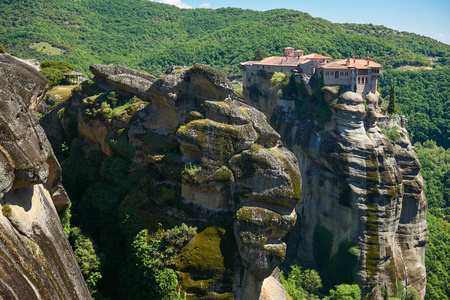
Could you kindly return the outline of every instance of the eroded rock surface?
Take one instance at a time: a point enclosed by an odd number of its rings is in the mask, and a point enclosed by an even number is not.
[[[296,219],[295,206],[301,195],[300,174],[295,156],[282,146],[278,135],[268,124],[263,114],[255,109],[244,104],[232,100],[231,84],[218,71],[205,66],[197,65],[191,68],[179,68],[153,84],[145,95],[151,104],[136,113],[130,123],[129,138],[134,144],[137,151],[136,160],[141,166],[160,163],[168,152],[144,141],[157,138],[164,140],[163,149],[171,149],[178,145],[186,168],[181,177],[181,193],[184,200],[211,212],[236,212],[236,220],[234,224],[234,234],[240,256],[245,269],[242,278],[238,273],[234,275],[233,294],[236,299],[258,299],[261,295],[261,290],[266,291],[263,298],[268,300],[267,290],[278,288],[276,295],[286,295],[283,288],[267,279],[283,260],[286,252],[286,244],[280,240],[294,226]]]
[[[356,272],[354,279],[358,282],[366,299],[383,299],[382,290],[386,291],[391,298],[397,294],[397,280],[407,287],[414,286],[419,292],[420,298],[425,297],[426,275],[424,263],[425,247],[428,237],[425,215],[427,207],[418,158],[412,147],[405,129],[398,127],[385,129],[397,131],[399,137],[391,142],[376,124],[375,112],[377,108],[378,95],[370,94],[366,97],[366,108],[360,95],[349,91],[340,95],[336,89],[324,88],[325,98],[333,113],[330,121],[321,132],[317,130],[313,122],[296,120],[287,114],[280,114],[273,124],[282,137],[283,142],[293,151],[299,160],[302,173],[303,187],[302,199],[297,207],[301,222],[287,240],[296,243],[298,251],[313,254],[318,244],[326,242],[325,238],[319,239],[319,232],[329,232],[331,257],[337,255],[347,245],[355,245],[358,253],[355,258]],[[314,256],[316,266],[320,265],[319,258]]]
[[[40,100],[47,85],[45,77],[32,67],[5,54],[0,54],[0,202],[3,212],[0,216],[1,253],[0,266],[0,294],[6,299],[90,299],[90,295],[72,251],[63,231],[55,206],[61,208],[70,202],[60,182],[61,170],[43,130],[39,125],[36,114],[31,108]]]

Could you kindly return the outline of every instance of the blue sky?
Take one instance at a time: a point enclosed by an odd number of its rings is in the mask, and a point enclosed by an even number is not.
[[[278,8],[294,9],[308,13],[314,17],[320,17],[333,22],[364,23],[370,23],[378,25],[383,25],[398,30],[412,32],[434,38],[445,43],[450,44],[450,0],[374,0],[370,1],[366,0],[343,0],[339,1],[327,0],[312,0],[308,1],[302,0],[292,1],[246,0],[221,0],[152,0],[154,1],[172,4],[184,8],[194,8],[203,7],[207,8],[236,7],[263,11]]]

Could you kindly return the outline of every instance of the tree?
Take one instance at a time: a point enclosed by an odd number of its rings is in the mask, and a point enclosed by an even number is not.
[[[329,300],[360,300],[361,298],[361,292],[359,286],[357,285],[342,284],[335,287],[335,290],[330,290],[330,295]]]
[[[40,65],[41,68],[41,72],[48,80],[51,87],[61,84],[65,78],[64,74],[66,73],[74,70],[74,67],[70,62],[66,61],[45,61]]]
[[[118,103],[117,94],[115,91],[111,91],[108,95],[107,98],[111,105],[111,106],[113,109],[117,107],[117,101]]]
[[[390,87],[390,94],[388,108],[388,114],[394,114],[395,112],[395,87],[392,83]]]
[[[6,53],[6,50],[2,43],[0,43],[0,53]]]
[[[256,61],[260,61],[268,56],[267,55],[264,51],[263,51],[258,48],[257,48],[254,53],[254,55],[253,60]]]

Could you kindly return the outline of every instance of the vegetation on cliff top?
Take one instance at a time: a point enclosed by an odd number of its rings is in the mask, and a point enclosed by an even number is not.
[[[79,71],[87,70],[90,63],[121,64],[155,73],[162,73],[165,68],[172,65],[190,65],[202,63],[217,67],[230,76],[240,75],[238,63],[253,59],[255,50],[268,55],[282,55],[284,47],[290,46],[301,49],[308,53],[314,52],[338,58],[355,56],[360,57],[368,55],[388,68],[404,65],[430,65],[429,57],[433,57],[441,64],[449,64],[450,46],[429,38],[374,25],[336,24],[299,11],[280,9],[261,12],[234,8],[206,9],[180,9],[176,7],[144,0],[121,1],[117,0],[96,1],[82,0],[78,1],[64,0],[55,1],[38,0],[34,1],[1,1],[0,6],[0,40],[11,54],[22,57],[32,57],[44,60],[50,58],[57,60],[69,60]]]

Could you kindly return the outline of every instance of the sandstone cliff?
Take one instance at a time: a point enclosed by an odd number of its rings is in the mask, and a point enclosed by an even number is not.
[[[346,268],[347,273],[352,273],[351,263],[355,264],[354,275],[347,278],[350,283],[353,279],[359,284],[366,299],[383,299],[383,295],[396,296],[398,280],[406,287],[415,286],[422,300],[425,294],[426,276],[424,263],[425,247],[428,237],[426,218],[427,203],[424,194],[419,161],[404,128],[390,126],[384,129],[396,131],[394,140],[389,140],[376,123],[375,113],[377,109],[378,95],[369,94],[364,101],[360,95],[350,92],[340,93],[338,88],[323,88],[323,95],[332,112],[331,119],[322,130],[310,112],[308,119],[299,120],[296,113],[278,105],[271,123],[280,134],[284,143],[297,156],[302,174],[303,197],[296,208],[300,221],[287,239],[298,252],[291,255],[294,261],[299,258],[299,253],[309,253],[319,270],[336,270],[335,260],[343,259],[353,245],[358,252],[354,259],[347,259],[348,264],[337,268]],[[298,99],[297,106],[303,100]]]
[[[61,208],[70,202],[60,182],[61,170],[43,130],[39,125],[36,114],[32,109],[41,98],[47,85],[46,78],[32,67],[5,54],[0,54],[0,199],[2,210],[0,217],[1,252],[0,269],[0,295],[6,299],[90,299],[90,295],[72,251],[63,231],[56,209]]]
[[[386,124],[384,129],[397,133],[391,141],[376,123],[377,95],[369,94],[365,100],[352,92],[342,93],[338,89],[309,86],[310,78],[302,78],[306,82],[299,98],[294,101],[277,100],[273,91],[268,91],[263,104],[250,100],[245,104],[234,100],[230,83],[217,71],[206,66],[176,67],[167,75],[158,79],[123,67],[92,65],[91,70],[103,94],[113,90],[124,95],[139,97],[143,102],[132,106],[125,118],[114,113],[104,114],[89,86],[85,86],[63,105],[66,109],[59,120],[54,112],[45,117],[49,133],[59,125],[68,136],[74,131],[82,138],[87,149],[97,149],[109,156],[118,152],[111,140],[127,139],[135,150],[132,173],[140,176],[141,185],[152,188],[155,192],[148,192],[136,212],[149,224],[156,215],[177,224],[182,222],[199,228],[194,238],[183,248],[171,267],[178,271],[179,288],[190,298],[283,299],[288,297],[279,283],[278,267],[287,254],[287,264],[309,262],[320,271],[330,274],[330,282],[358,282],[366,299],[380,299],[395,296],[398,281],[407,287],[414,286],[423,299],[425,288],[424,252],[428,234],[425,220],[426,206],[419,164],[405,129]],[[272,116],[272,130],[263,114],[247,104],[261,108],[267,116]],[[326,118],[319,113],[319,109],[332,108]],[[281,240],[296,222],[295,227]]]
[[[67,124],[77,116],[76,122],[67,128],[58,130],[67,134],[75,127],[87,148],[100,150],[107,155],[114,155],[117,149],[104,144],[105,138],[125,138],[134,146],[133,171],[140,174],[150,174],[144,185],[173,191],[168,201],[181,201],[173,207],[165,205],[158,194],[148,195],[153,202],[160,203],[159,208],[167,219],[173,219],[200,228],[192,241],[184,247],[172,267],[179,272],[179,288],[191,299],[211,298],[218,297],[226,299],[287,299],[287,294],[277,278],[278,267],[285,257],[286,245],[281,240],[296,222],[295,206],[301,195],[300,174],[296,157],[281,144],[279,135],[270,127],[262,113],[251,107],[233,100],[233,93],[230,82],[218,71],[203,65],[173,68],[172,72],[156,80],[151,76],[122,67],[91,65],[91,71],[95,76],[94,80],[104,93],[113,90],[125,97],[137,96],[149,105],[137,107],[128,114],[133,117],[127,122],[116,122],[114,113],[107,116],[100,114],[101,109],[85,86],[78,90],[67,103],[60,104],[66,108],[58,120],[55,110],[42,120],[52,140],[60,138],[54,128]],[[92,117],[92,109],[96,110],[97,115]],[[145,208],[141,208],[140,214],[144,214]]]

